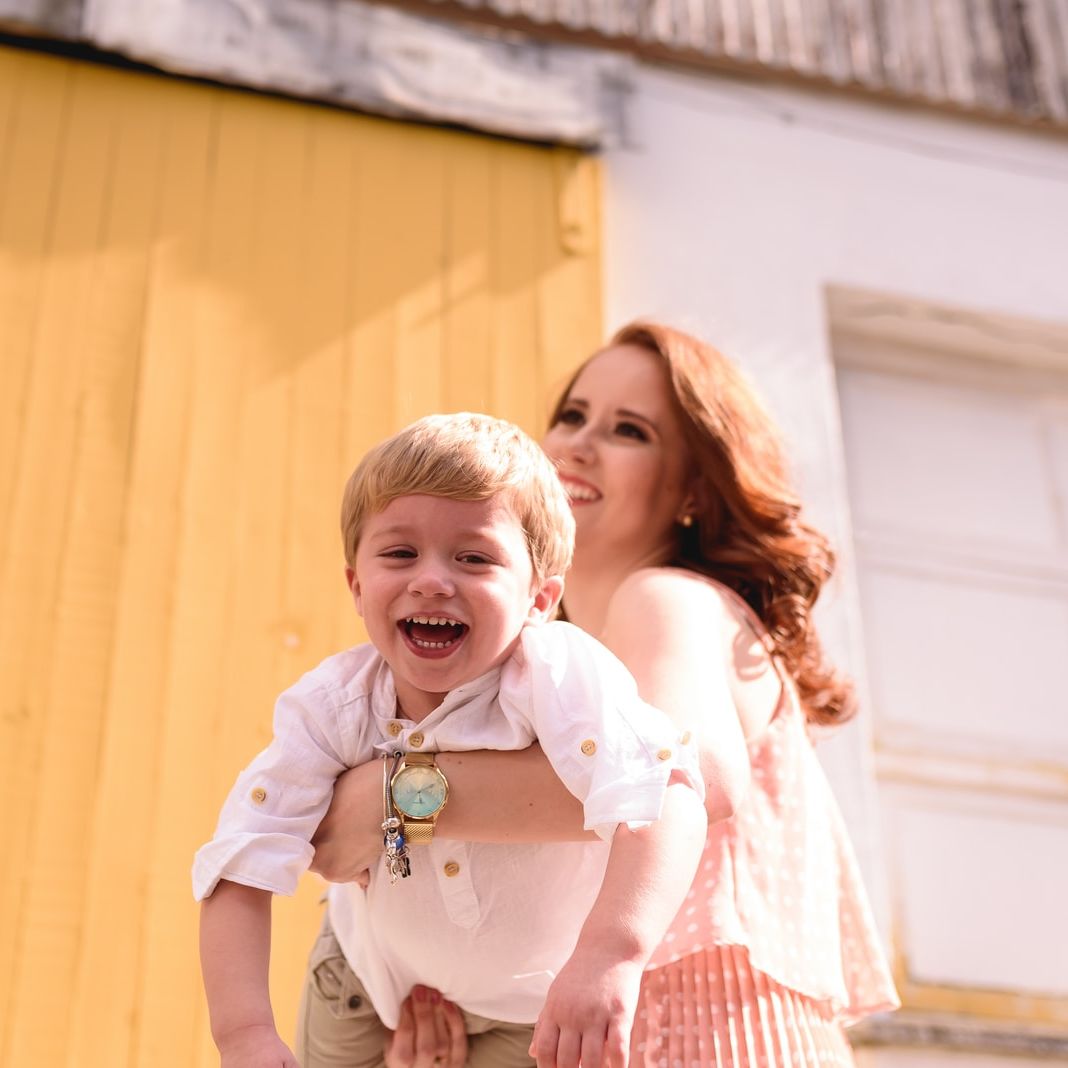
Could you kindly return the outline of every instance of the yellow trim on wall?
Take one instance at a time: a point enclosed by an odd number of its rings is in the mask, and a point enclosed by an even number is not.
[[[362,637],[343,584],[336,514],[344,476],[371,442],[432,410],[481,409],[539,431],[556,384],[601,339],[598,163],[578,153],[414,126],[0,48],[0,513],[0,658],[5,702],[0,724],[0,856],[0,1063],[38,1068],[215,1064],[200,987],[189,867],[236,772],[268,738],[273,696],[323,656]],[[277,902],[273,986],[281,1030],[291,1031],[303,962],[316,930],[320,886],[309,876],[295,899]]]
[[[904,1012],[914,1016],[928,1014],[966,1018],[978,1025],[987,1024],[1011,1029],[1015,1026],[1041,1027],[1044,1033],[1068,1036],[1068,999],[1052,994],[1031,993],[930,982],[915,976],[907,955],[903,952],[902,923],[900,916],[895,922],[893,974]],[[982,937],[982,932],[977,932],[975,937]]]

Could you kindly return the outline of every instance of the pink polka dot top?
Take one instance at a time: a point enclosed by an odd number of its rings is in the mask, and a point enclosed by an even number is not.
[[[716,944],[746,947],[752,967],[786,987],[828,1004],[845,1023],[899,1004],[842,816],[807,733],[805,716],[791,681],[786,679],[776,714],[763,735],[749,744],[752,784],[733,816],[710,827],[698,873],[684,903],[648,967],[659,967]]]

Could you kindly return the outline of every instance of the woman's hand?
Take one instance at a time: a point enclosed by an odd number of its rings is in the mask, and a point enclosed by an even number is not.
[[[438,991],[424,986],[416,986],[402,1004],[398,1026],[386,1048],[385,1061],[387,1068],[463,1068],[467,1057],[467,1039],[462,1013],[456,1005],[444,999]]]
[[[311,840],[315,851],[310,868],[332,883],[360,881],[360,876],[376,864],[383,851],[382,834],[382,760],[373,760],[345,772],[336,780],[331,805]]]

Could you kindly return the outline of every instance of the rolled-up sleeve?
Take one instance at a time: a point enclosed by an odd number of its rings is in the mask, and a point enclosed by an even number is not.
[[[211,895],[220,878],[284,895],[293,894],[300,876],[309,866],[313,853],[311,839],[330,802],[334,781],[348,765],[341,756],[341,732],[337,728],[337,710],[322,687],[306,677],[280,696],[275,706],[273,742],[239,775],[223,806],[214,837],[195,854],[192,874],[194,898],[199,901]]]
[[[531,718],[542,749],[569,791],[583,803],[585,827],[610,840],[618,823],[640,826],[659,819],[668,783],[676,771],[703,798],[704,788],[693,741],[681,734],[666,714],[640,699],[634,679],[613,653],[578,628],[560,621],[524,629],[520,648],[501,674],[501,707],[520,709]]]

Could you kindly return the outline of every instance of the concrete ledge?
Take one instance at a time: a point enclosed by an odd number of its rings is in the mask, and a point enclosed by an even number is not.
[[[76,41],[169,71],[340,105],[387,116],[453,124],[525,139],[594,147],[618,141],[621,129],[621,103],[627,90],[632,62],[626,57],[580,46],[532,41],[496,28],[462,25],[355,0],[0,0],[0,25],[12,30]]]
[[[849,1030],[850,1040],[858,1047],[915,1047],[997,1055],[1048,1059],[1068,1064],[1068,1032],[1015,1023],[899,1011],[893,1014],[871,1018]]]

